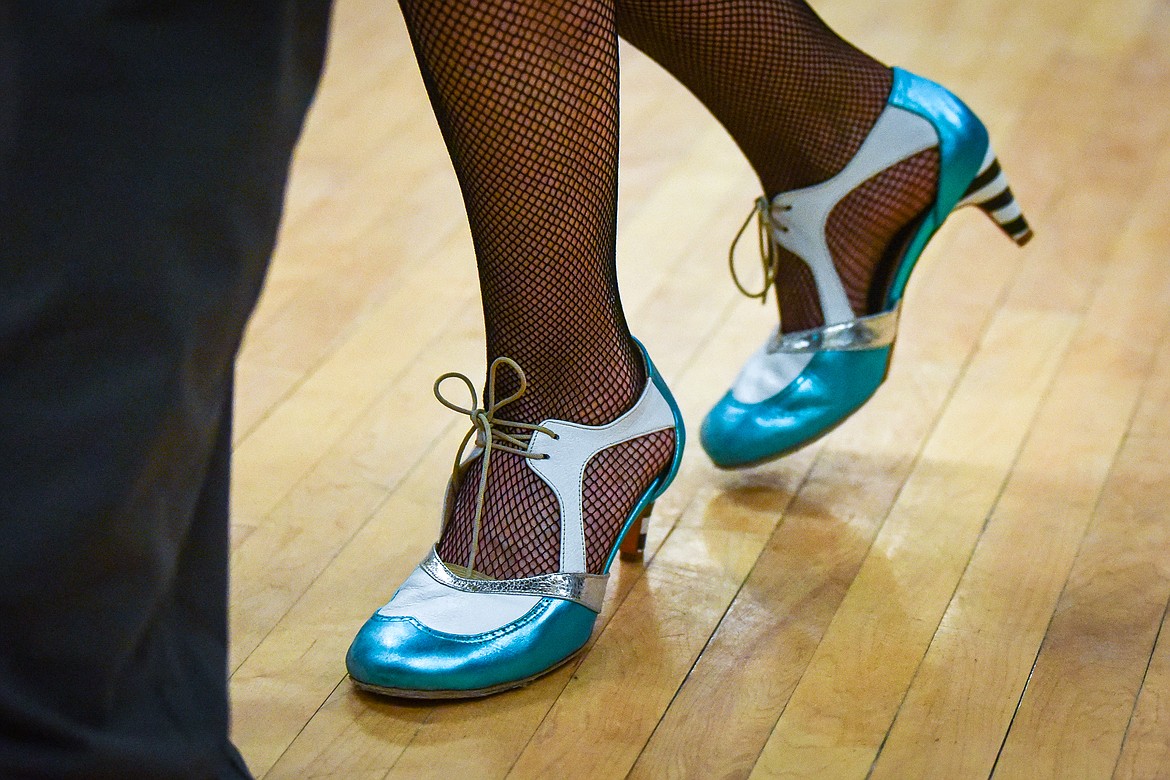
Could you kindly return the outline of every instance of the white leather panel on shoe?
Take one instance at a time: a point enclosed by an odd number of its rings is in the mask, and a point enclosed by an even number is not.
[[[377,614],[384,617],[410,617],[430,628],[444,633],[473,635],[495,630],[522,617],[541,600],[538,596],[499,594],[469,594],[440,584],[420,568],[416,568],[385,606],[378,610]]]
[[[743,366],[731,388],[731,394],[739,403],[750,404],[759,403],[770,398],[790,384],[804,369],[812,359],[814,353],[788,353],[780,352],[768,353],[767,346],[774,340],[774,333],[757,352],[753,354]]]
[[[543,420],[540,425],[557,434],[557,439],[540,432],[535,433],[530,442],[529,451],[536,454],[548,454],[548,459],[528,459],[527,463],[554,491],[560,504],[561,526],[560,572],[585,572],[586,568],[581,490],[584,473],[589,460],[598,453],[616,444],[655,432],[674,428],[674,417],[671,408],[653,382],[648,380],[642,395],[632,408],[611,423],[600,426],[589,426],[558,420]]]
[[[938,144],[938,136],[930,122],[915,113],[893,106],[887,105],[856,154],[836,176],[816,185],[779,194],[772,201],[773,236],[778,244],[803,259],[813,273],[825,324],[830,325],[850,321],[855,317],[826,243],[826,225],[833,208],[859,185],[898,162]]]

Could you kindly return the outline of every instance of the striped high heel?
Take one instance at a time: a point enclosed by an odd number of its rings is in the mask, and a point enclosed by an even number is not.
[[[902,299],[909,277],[926,245],[950,213],[961,206],[977,206],[1021,247],[1033,237],[990,145],[985,125],[957,97],[936,83],[894,67],[893,86],[886,107],[853,159],[836,176],[822,183],[757,201],[754,213],[760,226],[766,281],[770,280],[774,248],[781,247],[801,258],[812,272],[825,325],[785,335],[777,328],[760,349],[749,358],[730,389],[705,417],[700,434],[701,444],[718,467],[744,467],[783,456],[823,436],[849,417],[873,395],[888,373]],[[893,165],[935,146],[939,153],[939,176],[935,201],[912,233],[892,276],[881,312],[859,317],[854,313],[828,248],[825,231],[831,210],[855,188]]]
[[[982,211],[1010,238],[1019,246],[1024,246],[1032,239],[1033,233],[1018,204],[997,159],[988,147],[988,158],[960,201],[955,208],[966,206],[976,206]]]

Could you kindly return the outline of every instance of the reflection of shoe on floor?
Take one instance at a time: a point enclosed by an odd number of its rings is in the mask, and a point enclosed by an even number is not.
[[[461,410],[472,415],[478,448],[461,466],[448,489],[444,520],[448,522],[457,478],[480,479],[480,497],[467,566],[444,563],[433,549],[388,602],[365,623],[351,645],[345,663],[359,687],[385,694],[415,698],[455,698],[481,696],[523,685],[570,660],[588,641],[604,598],[609,570],[622,538],[622,554],[637,557],[645,540],[643,522],[654,500],[668,487],[678,469],[684,442],[684,431],[679,410],[660,376],[647,358],[648,382],[632,409],[607,425],[593,426],[548,419],[537,425],[521,425],[497,418],[496,413],[519,394],[483,409]],[[493,450],[518,455],[556,494],[560,511],[560,566],[558,572],[514,579],[489,579],[474,570],[484,486]],[[666,430],[674,433],[674,456],[637,501],[608,552],[599,574],[588,573],[586,528],[583,518],[582,488],[589,462],[612,447]],[[494,387],[498,367],[508,365],[519,374],[523,393],[524,377],[514,362],[501,358],[493,363],[488,387]],[[483,469],[482,476],[466,473],[475,466]]]
[[[854,158],[835,177],[816,185],[756,202],[767,253],[779,246],[804,260],[814,277],[825,326],[784,335],[778,329],[743,367],[730,390],[707,415],[700,434],[703,447],[718,466],[730,468],[755,464],[787,454],[826,434],[863,405],[885,379],[897,330],[900,302],[911,272],[927,243],[952,211],[964,205],[977,205],[1019,245],[1025,244],[1032,235],[993,153],[983,123],[945,87],[896,68],[888,104]],[[860,185],[911,156],[938,147],[939,173],[935,200],[906,238],[905,248],[891,272],[882,310],[873,315],[856,316],[827,246],[826,225],[835,206]]]

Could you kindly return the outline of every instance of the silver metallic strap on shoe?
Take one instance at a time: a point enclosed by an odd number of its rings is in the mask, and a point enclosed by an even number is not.
[[[764,348],[769,353],[811,353],[825,351],[860,351],[874,349],[892,344],[896,336],[901,305],[900,300],[892,310],[855,319],[847,322],[786,334],[777,333]]]
[[[519,595],[556,598],[578,603],[595,612],[600,612],[604,599],[608,575],[596,575],[581,573],[557,573],[510,580],[473,579],[459,576],[450,570],[438,556],[433,548],[420,565],[421,569],[440,584],[468,593]]]

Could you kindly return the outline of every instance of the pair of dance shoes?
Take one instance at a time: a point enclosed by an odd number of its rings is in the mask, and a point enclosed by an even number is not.
[[[767,239],[804,259],[815,276],[825,327],[783,335],[778,329],[749,360],[730,389],[703,421],[701,443],[716,464],[723,467],[744,466],[778,457],[822,436],[858,409],[885,379],[897,327],[899,304],[911,273],[927,242],[954,208],[976,204],[1021,245],[1031,236],[991,150],[984,124],[960,101],[943,87],[897,68],[887,106],[853,160],[835,177],[818,185],[760,200],[758,214]],[[607,449],[653,432],[675,431],[674,458],[641,497],[624,522],[621,550],[638,554],[650,506],[672,481],[684,446],[683,421],[669,391],[647,356],[647,383],[635,406],[609,425],[589,426],[553,419],[525,427],[498,419],[497,412],[515,397],[469,411],[479,447],[455,470],[443,514],[449,520],[454,489],[481,452],[480,499],[493,449],[516,453],[555,492],[560,510],[560,571],[514,580],[487,579],[475,574],[473,559],[464,567],[444,563],[433,548],[389,601],[364,624],[349,650],[346,667],[359,687],[391,695],[422,698],[472,697],[520,686],[570,660],[587,642],[603,602],[608,572],[619,546],[610,551],[602,575],[586,572],[581,483],[589,460]],[[825,225],[835,205],[857,186],[908,157],[936,146],[940,156],[936,201],[915,228],[894,271],[882,312],[860,317],[853,313],[826,244]]]

